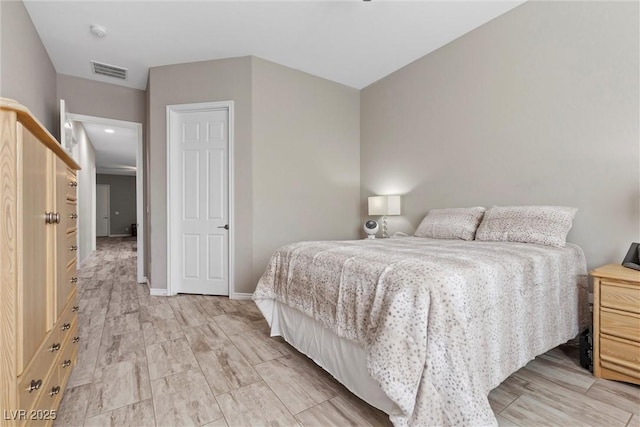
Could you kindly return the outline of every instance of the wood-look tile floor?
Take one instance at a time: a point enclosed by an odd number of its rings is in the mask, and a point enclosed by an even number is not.
[[[81,267],[78,286],[80,343],[78,361],[70,379],[55,426],[180,426],[184,425],[235,426],[263,425],[346,426],[390,425],[387,416],[354,396],[315,364],[278,338],[270,338],[266,323],[252,301],[236,301],[221,297],[182,295],[169,298],[150,296],[148,288],[135,282],[136,254],[133,239],[98,239],[98,249]],[[511,376],[490,393],[489,399],[501,426],[578,425],[640,427],[640,387],[596,378],[579,366],[576,345],[566,344],[541,355]]]

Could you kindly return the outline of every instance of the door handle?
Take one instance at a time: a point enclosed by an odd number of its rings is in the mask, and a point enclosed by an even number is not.
[[[221,229],[224,228],[225,230],[229,230],[229,225],[227,224],[223,226],[218,226],[217,228]]]

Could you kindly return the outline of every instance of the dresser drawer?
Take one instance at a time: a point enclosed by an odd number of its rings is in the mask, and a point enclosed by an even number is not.
[[[75,295],[75,293],[78,288],[78,276],[77,261],[74,256],[67,264],[65,273],[61,276],[60,282],[56,284],[58,293],[58,297],[60,300],[60,307],[65,307],[71,300],[71,294]],[[63,311],[61,311],[59,316],[63,316]]]
[[[70,261],[77,257],[78,246],[77,237],[77,229],[73,229],[72,232],[66,234],[66,255],[64,255],[68,265]]]
[[[77,262],[77,258],[73,258],[67,265],[66,275],[63,283],[57,285],[66,287],[66,291],[69,296],[72,293],[77,290],[78,277]]]
[[[640,288],[622,284],[606,280],[601,280],[600,296],[601,306],[612,308],[624,311],[628,311],[640,314]]]
[[[57,328],[54,328],[46,338],[27,368],[18,378],[18,391],[20,406],[21,409],[26,409],[31,407],[45,387],[47,383],[49,374],[57,376],[57,371],[54,366],[54,362],[58,355],[61,348],[61,343]]]
[[[640,316],[632,313],[622,312],[605,308],[600,309],[600,330],[602,333],[619,337],[625,338],[632,341],[640,342]]]
[[[62,212],[63,217],[63,221],[61,221],[67,233],[71,232],[72,230],[77,228],[78,223],[77,204],[77,200],[68,198],[67,196],[65,209],[64,214]]]
[[[612,370],[617,370],[640,379],[640,343],[602,334],[600,338],[600,349],[601,347],[600,357],[603,365]],[[622,367],[621,369],[616,369],[616,365]]]
[[[70,336],[74,337],[78,334],[76,332],[74,336],[73,328],[75,327],[77,331],[77,312],[72,310],[76,305],[75,291],[70,297],[68,303],[63,312],[59,320],[56,325],[60,336],[60,340],[63,344]]]
[[[67,196],[68,196],[74,199],[76,198],[77,190],[77,177],[75,172],[70,169],[67,169]]]
[[[61,384],[57,369],[54,369],[40,393],[39,398],[28,413],[29,419],[25,425],[32,426],[49,426],[53,424],[53,420],[57,417],[57,413],[64,390]]]
[[[72,323],[67,339],[63,343],[62,352],[58,361],[59,380],[62,389],[65,389],[68,379],[73,368],[76,364],[78,351],[78,342],[79,338],[78,329],[78,325],[77,320]]]

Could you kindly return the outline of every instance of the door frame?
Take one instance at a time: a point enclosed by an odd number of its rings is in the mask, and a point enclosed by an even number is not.
[[[145,226],[144,196],[145,192],[144,183],[144,149],[143,130],[142,123],[71,113],[67,113],[66,116],[69,120],[85,123],[91,123],[104,125],[108,126],[123,127],[135,130],[137,134],[136,175],[136,204],[137,238],[136,242],[137,262],[137,275],[136,279],[137,283],[147,283],[147,278],[145,272],[145,243],[144,236],[146,231]],[[92,232],[92,238],[93,250],[95,250],[96,234],[96,229],[94,225]],[[92,196],[93,194],[93,205],[95,206],[96,193],[95,188],[95,179],[94,177]]]
[[[97,188],[100,187],[106,187],[107,191],[107,206],[108,216],[107,231],[107,235],[105,236],[99,236],[102,237],[110,237],[111,222],[110,199],[110,185],[108,184],[96,184],[96,205],[97,207]],[[97,209],[96,207],[96,217],[97,217]],[[96,237],[97,235],[97,229],[96,231]],[[97,223],[97,218],[96,219],[96,225]]]
[[[167,277],[166,281],[167,285],[167,295],[177,295],[177,290],[171,285],[171,270],[172,266],[171,251],[171,207],[172,209],[170,185],[171,179],[171,120],[174,113],[202,111],[226,109],[228,113],[228,147],[227,151],[228,161],[228,221],[229,225],[228,238],[228,297],[233,299],[235,294],[234,278],[235,280],[234,267],[235,228],[234,225],[234,149],[234,101],[221,101],[217,102],[208,102],[184,104],[175,104],[166,106],[166,129],[167,179],[166,183],[167,207]]]

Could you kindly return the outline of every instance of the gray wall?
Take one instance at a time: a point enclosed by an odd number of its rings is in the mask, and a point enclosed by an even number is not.
[[[122,234],[131,235],[131,225],[137,223],[136,196],[136,177],[124,175],[96,174],[96,184],[105,184],[110,186],[110,235],[117,235]]]
[[[359,220],[359,91],[254,57],[244,57],[152,68],[150,72],[149,96],[150,116],[150,187],[151,259],[151,287],[166,289],[166,105],[197,102],[233,100],[235,109],[234,158],[235,292],[251,294],[271,254],[280,245],[303,239],[345,239],[357,237]]]
[[[78,188],[77,192],[78,200],[78,204],[77,208],[78,218],[77,222],[78,228],[78,252],[79,264],[83,261],[90,255],[94,248],[93,232],[95,221],[95,202],[93,189],[95,184],[95,150],[84,129],[80,123],[74,121],[73,126],[73,133],[77,144],[74,150],[74,158],[82,168],[78,173]]]
[[[359,233],[360,151],[360,131],[359,126],[360,92],[354,89],[258,58],[254,57],[252,70],[253,164],[253,257],[254,275],[252,286],[256,284],[274,251],[282,245],[301,240],[345,239],[357,238]]]
[[[145,91],[81,78],[62,74],[57,74],[57,97],[65,100],[70,113],[142,123],[145,121],[145,106],[146,102]]]
[[[366,197],[372,194],[404,194],[402,217],[391,217],[390,230],[412,232],[428,209],[441,207],[540,204],[567,205],[580,208],[568,239],[584,248],[590,268],[607,262],[620,262],[631,242],[640,240],[639,89],[639,35],[637,2],[528,2],[364,89],[361,98],[361,214],[366,217]]]
[[[235,111],[234,148],[235,214],[234,218],[235,234],[235,270],[236,292],[252,292],[255,285],[252,281],[252,198],[251,117],[251,57],[182,64],[151,68],[149,79],[149,176],[150,236],[150,283],[152,288],[166,289],[167,236],[166,171],[166,105],[176,104],[233,100]]]
[[[27,107],[54,136],[59,137],[58,109],[56,94],[56,73],[52,63],[24,6],[22,1],[0,1],[0,96],[14,99]]]

